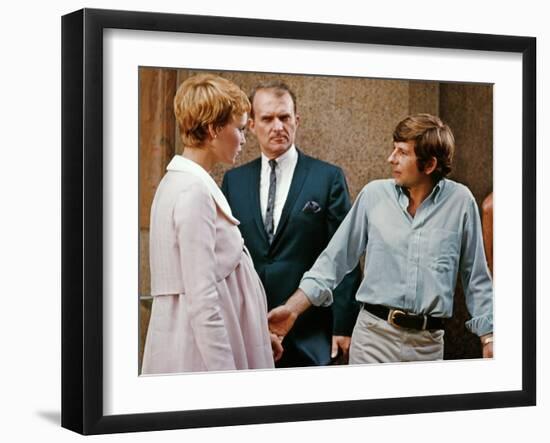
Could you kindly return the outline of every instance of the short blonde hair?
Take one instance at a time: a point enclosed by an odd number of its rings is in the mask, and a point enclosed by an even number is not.
[[[174,99],[174,110],[177,123],[180,131],[180,135],[185,146],[197,147],[203,144],[208,135],[208,128],[211,124],[215,130],[226,125],[231,118],[240,116],[250,111],[250,103],[245,93],[231,81],[212,74],[200,74],[187,79],[179,86]]]

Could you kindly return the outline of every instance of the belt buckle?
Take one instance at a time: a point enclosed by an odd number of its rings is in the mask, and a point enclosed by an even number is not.
[[[404,316],[408,315],[404,311],[397,309],[391,309],[388,314],[387,322],[391,325],[395,327],[401,328],[401,326],[396,324],[394,320],[395,320],[395,318],[396,314],[400,314]]]

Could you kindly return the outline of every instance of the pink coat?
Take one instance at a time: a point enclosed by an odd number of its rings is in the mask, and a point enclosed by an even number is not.
[[[146,339],[142,369],[143,374],[266,368],[274,366],[268,330],[266,296],[237,226],[239,222],[233,216],[225,198],[211,177],[198,164],[177,155],[168,166],[168,171],[159,184],[151,209],[150,245],[151,293],[154,297],[150,321]]]

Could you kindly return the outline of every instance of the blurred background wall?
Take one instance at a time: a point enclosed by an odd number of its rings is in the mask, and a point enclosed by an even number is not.
[[[208,71],[233,81],[248,93],[257,83],[276,79],[286,82],[297,96],[297,112],[302,117],[295,145],[307,154],[340,166],[344,170],[353,201],[365,184],[374,179],[390,177],[390,169],[386,160],[392,150],[392,132],[397,123],[410,114],[424,112],[438,115],[452,128],[456,141],[456,148],[453,171],[449,178],[469,186],[479,205],[492,190],[493,176],[493,104],[492,85],[339,77]],[[156,188],[172,156],[183,151],[173,113],[172,101],[179,84],[189,77],[204,71],[141,67],[139,80],[140,114],[139,154],[140,158],[140,221],[140,282],[140,361],[150,312],[148,243],[149,211]],[[481,356],[479,340],[463,328],[467,316],[462,289],[458,286],[455,298],[454,318],[447,322],[445,330],[445,359],[476,358]],[[236,165],[244,164],[260,155],[254,135],[250,134]],[[212,173],[219,185],[227,167],[219,166]]]

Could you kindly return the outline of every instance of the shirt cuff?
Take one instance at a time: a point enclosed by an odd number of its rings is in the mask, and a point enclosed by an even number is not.
[[[309,301],[315,306],[320,306],[324,307],[329,306],[333,303],[333,298],[332,291],[327,288],[323,288],[313,279],[305,277],[301,281],[299,287],[306,295]]]
[[[493,318],[492,314],[486,316],[473,318],[466,322],[466,328],[478,336],[482,336],[493,332]]]

